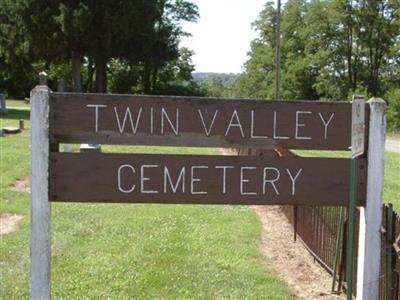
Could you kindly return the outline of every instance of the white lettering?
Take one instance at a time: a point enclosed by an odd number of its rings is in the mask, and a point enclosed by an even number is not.
[[[154,131],[154,109],[152,106],[150,109],[150,134],[153,135]]]
[[[141,168],[141,193],[146,194],[157,194],[158,192],[159,191],[149,190],[145,190],[144,186],[144,182],[150,180],[150,178],[146,177],[144,177],[144,172],[146,168],[157,168],[160,166],[156,165],[142,165]]]
[[[266,184],[269,183],[271,184],[277,196],[278,194],[279,196],[279,192],[275,185],[275,182],[279,180],[280,176],[280,172],[277,168],[271,167],[265,167],[263,170],[263,195],[265,195],[266,191]],[[276,177],[272,179],[267,179],[267,171],[275,171],[276,175]]]
[[[302,123],[299,123],[299,115],[302,114],[312,114],[312,112],[310,111],[296,111],[296,118],[295,135],[295,139],[304,140],[310,140],[311,138],[312,137],[299,136],[299,127],[303,127],[306,125]]]
[[[251,112],[251,138],[269,138],[266,136],[258,136],[254,135],[254,130],[255,116],[255,112],[253,109]]]
[[[127,107],[122,125],[121,124],[120,119],[118,113],[117,107],[114,106],[114,109],[120,135],[124,133],[127,119],[129,118],[130,123],[133,135],[134,134],[136,134],[138,126],[142,112],[142,107],[140,107],[138,112],[136,120],[135,125],[133,124],[132,115],[129,107]]]
[[[273,138],[276,139],[289,139],[289,137],[285,136],[278,136],[276,132],[277,130],[276,131],[277,125],[277,114],[275,110],[274,112],[274,116],[273,133]]]
[[[250,181],[249,179],[245,179],[244,176],[244,171],[247,170],[254,170],[257,168],[255,167],[241,167],[240,174],[240,191],[241,195],[254,195],[258,194],[255,192],[244,192],[244,183],[246,183]]]
[[[227,169],[231,169],[235,167],[232,166],[215,166],[216,169],[221,169],[223,170],[222,181],[222,193],[225,194],[226,194],[226,171]]]
[[[167,167],[166,165],[164,168],[164,193],[167,193],[167,178],[169,183],[171,190],[172,188],[173,193],[176,193],[178,189],[179,184],[181,183],[182,191],[182,193],[185,193],[185,167],[182,167],[177,180],[176,181],[175,185],[173,185],[172,181],[171,176]]]
[[[191,169],[191,194],[207,194],[207,192],[205,191],[195,191],[194,188],[194,184],[195,182],[199,182],[202,180],[194,177],[194,173],[195,169],[207,169],[210,167],[206,166],[192,166]]]
[[[175,125],[174,125],[169,117],[167,112],[166,112],[165,108],[162,108],[161,111],[161,134],[164,135],[165,133],[164,122],[165,124],[164,119],[166,119],[170,125],[171,128],[175,135],[178,136],[179,134],[179,110],[177,107],[176,112],[176,120]]]
[[[98,133],[99,123],[99,108],[106,108],[107,106],[108,105],[93,104],[89,104],[85,106],[90,107],[94,107],[95,109],[95,133]]]
[[[121,178],[121,174],[123,169],[126,168],[130,169],[134,175],[135,171],[135,170],[133,166],[125,164],[126,165],[121,165],[118,169],[118,188],[120,192],[125,193],[130,193],[134,191],[135,187],[134,183],[130,189],[125,189],[122,187]]]
[[[226,131],[225,136],[227,136],[229,132],[231,127],[239,127],[239,128],[241,132],[242,137],[244,138],[244,134],[240,120],[238,115],[237,110],[234,110],[234,113],[233,111],[232,116],[229,124]],[[237,123],[233,123],[234,118],[236,118]]]
[[[328,127],[330,123],[335,115],[335,113],[332,113],[328,121],[326,122],[321,113],[319,113],[319,116],[324,125],[324,139],[326,140],[328,136]]]
[[[296,191],[295,187],[296,181],[298,177],[302,171],[302,169],[299,169],[297,173],[293,178],[293,176],[290,171],[291,170],[287,169],[286,170],[292,182],[292,195],[295,195],[295,189]]]
[[[216,110],[213,117],[210,125],[208,129],[207,128],[207,127],[205,123],[204,118],[200,109],[198,109],[198,112],[200,116],[205,132],[207,136],[210,136],[211,131],[213,127],[217,114],[218,114],[218,110]]]

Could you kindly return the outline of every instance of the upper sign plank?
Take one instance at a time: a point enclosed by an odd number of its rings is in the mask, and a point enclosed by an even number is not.
[[[52,143],[83,143],[157,145],[212,147],[246,147],[304,149],[348,150],[351,143],[351,103],[337,103],[302,101],[295,102],[242,100],[220,100],[212,98],[198,98],[155,96],[134,96],[82,94],[52,93],[50,103],[50,135]]]

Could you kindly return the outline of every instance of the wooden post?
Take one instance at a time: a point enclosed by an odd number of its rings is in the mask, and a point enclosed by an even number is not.
[[[31,240],[30,244],[31,254],[31,280],[30,287],[32,300],[41,300],[50,299],[51,295],[50,288],[51,262],[51,234],[50,230],[51,218],[51,209],[49,199],[49,182],[48,178],[49,164],[49,87],[42,85],[38,85],[32,90],[30,95],[31,103]]]
[[[364,300],[373,300],[378,299],[379,291],[379,280],[381,249],[381,242],[380,229],[382,221],[382,206],[384,170],[385,137],[386,125],[386,116],[385,118],[386,103],[381,99],[377,98],[373,98],[369,101],[370,107],[369,134],[368,145],[368,170],[366,207],[360,208],[359,240],[357,278],[357,299]]]

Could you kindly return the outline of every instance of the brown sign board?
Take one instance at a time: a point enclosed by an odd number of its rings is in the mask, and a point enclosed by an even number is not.
[[[302,149],[348,150],[351,144],[351,103],[299,101],[294,102],[288,101],[224,100],[212,98],[169,97],[163,96],[142,96],[52,93],[50,97],[50,140],[52,144],[63,143],[85,143],[186,146],[209,147],[245,147]]]
[[[165,155],[135,154],[94,154],[52,153],[50,160],[50,201],[78,202],[156,203],[199,204],[285,205],[289,204],[337,206],[348,204],[350,169],[350,160],[335,158],[267,157],[245,156]],[[365,159],[359,159],[358,201],[360,204],[365,197],[366,171]]]

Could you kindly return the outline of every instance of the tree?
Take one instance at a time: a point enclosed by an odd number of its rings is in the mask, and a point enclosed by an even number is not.
[[[354,93],[360,92],[370,96],[382,96],[386,90],[395,87],[399,80],[399,40],[400,33],[399,24],[400,2],[393,0],[288,0],[282,14],[282,94],[284,98],[299,99],[345,99]],[[245,71],[236,85],[237,93],[241,96],[272,98],[274,62],[274,33],[275,11],[271,3],[267,3],[254,25],[260,36],[252,42],[249,60],[245,64]]]
[[[82,91],[81,73],[88,74],[86,86],[92,86],[92,78],[95,73],[95,80],[94,91],[99,92],[106,92],[108,64],[112,58],[127,62],[131,66],[140,66],[146,76],[141,76],[148,91],[154,89],[157,81],[158,73],[168,62],[176,60],[179,56],[178,46],[180,37],[183,33],[179,24],[180,20],[194,21],[197,17],[197,7],[192,3],[182,0],[135,0],[123,1],[101,0],[79,0],[75,1],[59,0],[50,1],[40,0],[0,0],[1,8],[5,8],[0,14],[0,32],[5,36],[17,36],[22,40],[17,51],[24,58],[14,56],[15,49],[13,40],[5,38],[0,38],[0,50],[2,62],[12,65],[18,60],[25,60],[30,64],[38,62],[43,63],[45,69],[49,70],[52,64],[63,64],[70,61],[75,91]],[[87,68],[87,72],[81,69],[83,62]]]
[[[179,47],[180,37],[186,34],[182,30],[179,22],[184,21],[193,22],[197,20],[198,16],[197,6],[190,2],[182,0],[157,0],[157,6],[158,14],[151,34],[149,44],[145,52],[143,59],[143,65],[142,82],[145,93],[150,94],[157,90],[157,84],[160,71],[167,66],[168,62],[178,61],[180,54],[185,54],[185,51],[179,51]]]

